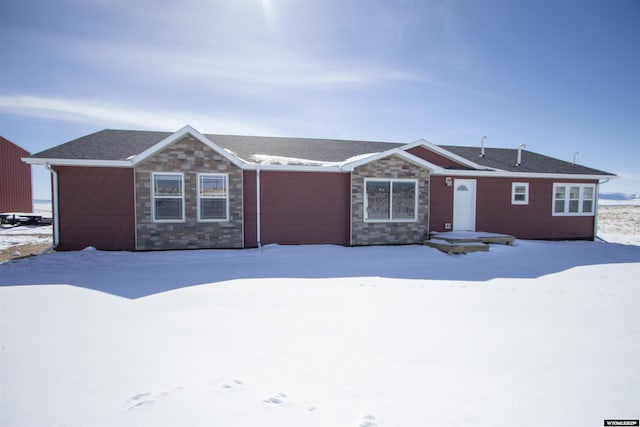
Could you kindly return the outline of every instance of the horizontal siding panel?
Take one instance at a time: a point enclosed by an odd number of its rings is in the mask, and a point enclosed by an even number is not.
[[[133,169],[127,168],[67,167],[55,167],[58,173],[59,235],[59,250],[77,250],[92,246],[100,250],[135,250],[134,188]]]
[[[277,172],[267,172],[261,171],[261,244],[331,244],[348,245],[350,241],[349,237],[350,219],[350,174],[346,173]]]

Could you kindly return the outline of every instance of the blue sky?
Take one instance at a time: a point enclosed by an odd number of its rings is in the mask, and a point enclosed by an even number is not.
[[[640,2],[636,0],[568,1],[516,0],[413,1],[263,0],[42,0],[4,0],[0,17],[0,134],[34,153],[103,128],[176,130],[188,123],[203,132],[239,134],[320,137],[405,142],[423,138],[440,145],[477,145],[484,134],[489,147],[514,147],[526,143],[527,149],[570,161],[577,150],[579,163],[622,175],[601,190],[640,193]],[[48,173],[41,167],[34,167],[34,197],[49,198]]]

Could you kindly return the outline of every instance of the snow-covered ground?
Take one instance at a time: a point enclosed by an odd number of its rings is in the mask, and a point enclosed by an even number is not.
[[[514,246],[492,245],[491,252],[452,256],[421,246],[343,248],[334,246],[269,246],[261,250],[219,250],[125,253],[88,250],[14,260],[0,265],[0,419],[3,426],[486,426],[597,426],[609,418],[640,418],[640,316],[637,303],[640,299],[640,247],[593,242],[547,242],[517,241]]]
[[[21,226],[15,227],[7,225],[0,225],[0,250],[6,249],[16,245],[52,243],[52,226]],[[38,201],[34,203],[33,212],[45,216],[51,217],[51,202]]]
[[[608,242],[612,242],[635,245],[640,245],[640,198],[625,200],[600,200],[598,210],[598,236]]]
[[[125,253],[90,250],[52,254],[0,264],[0,424],[4,426],[413,426],[569,426],[600,425],[607,418],[640,418],[640,395],[636,391],[640,375],[640,319],[636,305],[640,297],[640,206],[625,200],[599,207],[599,235],[611,243],[516,241],[516,246],[491,245],[491,252],[452,257],[422,246],[351,248],[328,246],[268,246],[262,250]],[[0,249],[23,243],[51,242],[51,227],[5,227],[0,230]],[[37,202],[34,211],[47,214],[51,205]]]
[[[15,245],[36,244],[43,243],[52,243],[52,226],[27,226],[11,227],[13,226],[0,225],[0,250],[9,248]]]

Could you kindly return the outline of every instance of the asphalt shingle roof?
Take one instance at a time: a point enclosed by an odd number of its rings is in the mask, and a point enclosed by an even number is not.
[[[205,135],[218,145],[231,151],[244,160],[251,161],[251,156],[258,154],[331,162],[340,162],[359,155],[380,152],[406,145],[399,143],[322,139],[274,137],[264,137],[221,135]]]
[[[116,130],[107,129],[91,134],[82,137],[32,155],[33,158],[56,159],[101,160],[125,160],[146,150],[171,134],[167,132]]]
[[[212,134],[204,135],[218,145],[232,152],[244,160],[251,161],[251,155],[259,154],[331,162],[339,162],[358,155],[380,152],[404,145],[399,143],[300,138],[226,135]],[[124,160],[141,153],[172,134],[168,132],[113,130],[108,129],[84,136],[66,143],[30,156],[36,158],[98,160]]]
[[[561,160],[526,150],[522,150],[521,164],[516,166],[518,149],[492,148],[485,148],[485,156],[480,158],[480,147],[451,146],[445,145],[441,147],[468,160],[489,168],[498,169],[511,172],[519,172],[563,174],[600,175],[612,175],[612,174],[595,169]]]
[[[252,155],[260,154],[328,162],[340,162],[359,155],[385,151],[405,145],[401,143],[326,139],[205,134],[211,141],[246,161],[252,161]],[[172,134],[167,132],[119,130],[106,129],[68,142],[32,155],[31,158],[89,160],[126,160],[146,150]],[[525,172],[559,174],[612,175],[612,174],[591,168],[574,164],[525,150],[522,153],[522,164],[516,167],[517,149],[485,148],[485,157],[479,157],[480,151],[479,147],[441,146],[442,148],[482,166],[514,172]]]

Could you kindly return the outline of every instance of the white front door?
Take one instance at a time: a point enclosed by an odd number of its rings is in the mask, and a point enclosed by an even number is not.
[[[476,203],[476,180],[468,179],[454,179],[454,197],[453,220],[453,231],[475,231]]]

